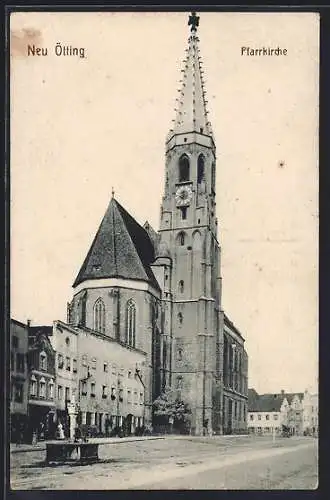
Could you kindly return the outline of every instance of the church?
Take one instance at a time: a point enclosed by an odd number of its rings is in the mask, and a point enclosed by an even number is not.
[[[73,299],[68,305],[67,323],[55,326],[73,333],[79,381],[89,381],[92,361],[82,362],[92,352],[87,339],[97,338],[99,357],[107,351],[120,353],[122,363],[128,360],[139,375],[136,388],[137,400],[143,397],[143,416],[140,407],[142,400],[136,403],[140,411],[137,418],[143,418],[143,423],[152,423],[153,402],[167,386],[172,388],[180,399],[191,407],[191,433],[200,436],[204,431],[206,421],[208,431],[216,434],[245,432],[247,427],[248,359],[243,336],[222,309],[221,251],[216,213],[216,145],[207,111],[198,35],[199,18],[193,12],[188,23],[190,29],[179,101],[174,122],[165,142],[165,182],[162,200],[159,229],[152,228],[147,221],[142,227],[120,204],[113,194],[89,251],[73,284]],[[80,378],[81,367],[87,366],[85,379]],[[110,396],[121,390],[117,384]],[[94,388],[99,384],[95,374]],[[101,363],[104,373],[106,364]],[[81,397],[79,385],[79,402]]]

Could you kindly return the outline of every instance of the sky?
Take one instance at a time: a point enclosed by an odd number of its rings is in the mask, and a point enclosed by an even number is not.
[[[33,324],[49,324],[56,319],[66,320],[66,303],[72,299],[72,285],[100,224],[114,189],[117,200],[142,224],[147,220],[157,230],[159,226],[160,205],[164,186],[165,138],[172,123],[188,36],[188,13],[19,13],[11,14],[11,161],[10,165],[11,185],[11,317],[24,322],[30,318]],[[223,308],[244,336],[249,357],[249,386],[261,392],[317,390],[318,362],[318,108],[319,20],[316,14],[290,13],[267,14],[237,13],[201,13],[198,31],[209,113],[217,149],[216,181],[219,240],[222,248]],[[287,48],[287,56],[241,56],[241,46]],[[86,58],[55,55],[54,48],[58,44],[85,49]],[[48,56],[27,56],[28,44],[48,48]]]

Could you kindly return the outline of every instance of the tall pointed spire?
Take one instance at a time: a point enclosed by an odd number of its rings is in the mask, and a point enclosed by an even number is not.
[[[196,132],[213,137],[211,125],[208,119],[208,112],[206,106],[205,91],[204,86],[203,73],[199,48],[199,39],[197,35],[197,28],[199,24],[199,17],[193,12],[189,19],[188,23],[191,27],[191,33],[188,39],[188,48],[186,51],[186,57],[183,62],[184,66],[182,70],[181,88],[179,91],[179,97],[177,100],[176,115],[173,126],[168,136],[168,140],[174,135],[183,133]]]

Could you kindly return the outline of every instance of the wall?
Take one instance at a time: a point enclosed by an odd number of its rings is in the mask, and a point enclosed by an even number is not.
[[[20,323],[14,320],[11,320],[10,325],[10,351],[11,355],[10,360],[11,386],[11,413],[27,414],[28,394],[28,375],[27,362],[28,340],[27,326]],[[16,347],[13,340],[13,336],[17,338],[18,345]],[[21,392],[19,389],[21,386]]]

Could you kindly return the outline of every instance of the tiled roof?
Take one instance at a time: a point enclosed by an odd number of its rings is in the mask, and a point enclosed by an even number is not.
[[[276,412],[280,411],[281,405],[285,397],[290,405],[295,395],[298,395],[300,401],[303,397],[303,393],[285,393],[267,394],[263,394],[259,395],[254,389],[249,389],[248,394],[248,411],[253,412],[270,412],[274,411]]]
[[[149,265],[154,261],[154,248],[146,230],[136,222],[134,218],[113,198],[112,198],[92,244],[85,260],[74,283],[73,287],[86,280],[90,280],[104,278],[119,278],[146,281],[150,283],[157,289],[159,288],[157,281]]]

